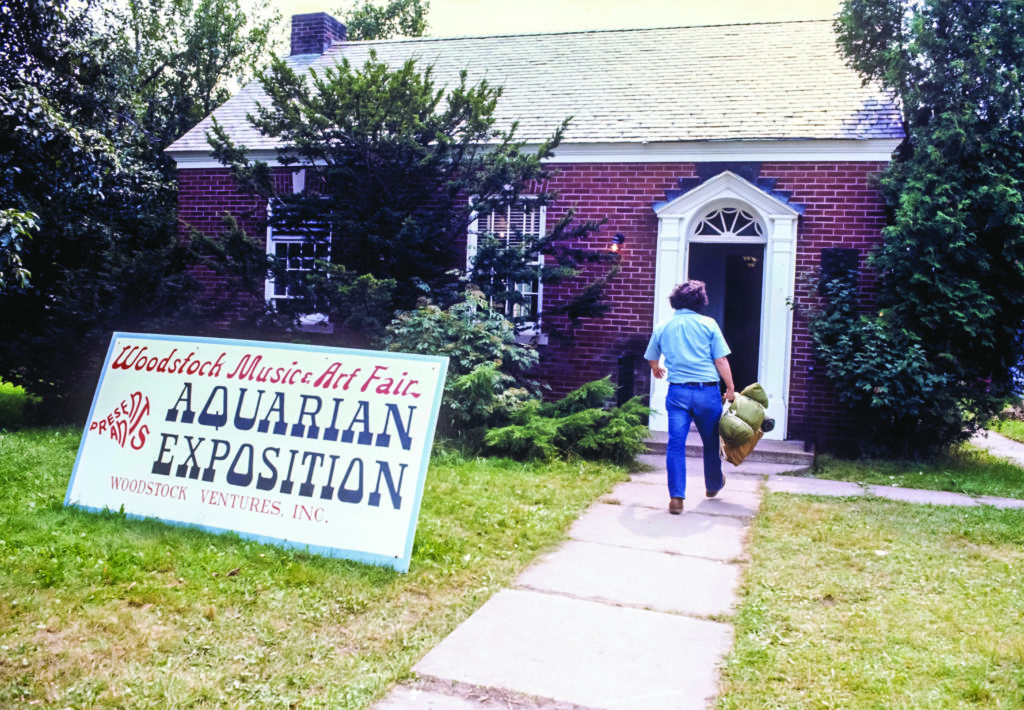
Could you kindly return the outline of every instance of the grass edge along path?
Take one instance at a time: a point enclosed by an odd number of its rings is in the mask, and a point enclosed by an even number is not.
[[[750,557],[735,618],[735,644],[723,667],[718,710],[757,708],[845,708],[1018,708],[1024,706],[1024,548],[1024,511],[915,505],[876,499],[831,499],[766,492],[751,532]]]
[[[90,514],[62,507],[80,435],[78,429],[38,429],[0,435],[0,706],[45,708],[120,707],[220,707],[365,708],[397,682],[410,677],[412,664],[541,553],[555,547],[579,513],[626,474],[622,468],[580,462],[527,465],[501,460],[466,460],[451,452],[435,454],[428,474],[410,572],[404,575],[387,570],[151,521],[131,521],[116,513]]]
[[[811,475],[815,478],[869,484],[952,492],[973,496],[992,496],[1010,498],[1024,498],[1024,468],[994,456],[984,450],[965,444],[947,456],[931,462],[911,462],[867,459],[855,460],[843,460],[824,455],[817,456]]]

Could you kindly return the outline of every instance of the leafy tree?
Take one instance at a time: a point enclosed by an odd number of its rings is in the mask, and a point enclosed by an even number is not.
[[[10,288],[18,288],[25,289],[28,285],[31,274],[23,265],[21,254],[25,240],[31,238],[31,233],[35,228],[35,214],[22,212],[12,209],[1,209],[0,214],[0,294]]]
[[[874,360],[867,369],[832,369],[841,391],[873,393],[865,403],[890,413],[890,425],[879,432],[879,442],[903,449],[902,453],[924,455],[963,438],[997,411],[1013,386],[1011,370],[1021,362],[1024,313],[1024,88],[1021,73],[1024,69],[1024,4],[1018,0],[927,0],[910,4],[895,0],[846,0],[835,24],[842,52],[866,81],[877,81],[893,92],[902,109],[907,136],[879,183],[892,214],[881,246],[871,261],[878,277],[880,314],[860,321],[861,358]],[[879,377],[886,370],[904,385],[892,389]],[[920,352],[920,357],[893,357],[895,347]]]
[[[162,150],[223,99],[265,49],[269,20],[249,20],[237,0],[130,0],[125,3],[77,3],[66,0],[0,1],[0,155],[0,309],[0,376],[41,396],[47,418],[72,418],[83,413],[94,383],[93,373],[112,329],[185,328],[198,289],[185,274],[186,251],[176,244],[176,194],[172,164]]]
[[[262,0],[245,6],[238,0],[130,0],[125,3],[110,3],[99,10],[104,29],[95,40],[103,45],[107,61],[116,64],[120,91],[130,98],[135,113],[130,119],[139,134],[138,143],[149,151],[149,160],[168,166],[171,162],[161,154],[163,150],[227,99],[238,88],[253,77],[256,66],[262,65],[269,56],[271,27],[280,19],[278,12],[268,9],[268,0]]]
[[[305,171],[307,190],[296,194],[276,191],[269,166],[247,159],[245,146],[235,146],[219,125],[211,138],[218,159],[233,170],[243,188],[268,198],[274,206],[269,222],[276,228],[306,235],[319,254],[331,254],[298,277],[279,268],[274,271],[295,297],[277,306],[286,314],[328,313],[336,325],[352,325],[350,312],[333,310],[344,301],[333,290],[365,274],[394,289],[377,330],[383,329],[393,312],[411,310],[420,298],[428,295],[442,306],[452,303],[468,281],[459,279],[464,235],[475,214],[528,204],[535,208],[550,203],[555,195],[546,191],[526,196],[529,189],[550,176],[543,164],[563,138],[565,123],[534,153],[526,153],[514,130],[497,129],[493,113],[502,91],[485,80],[471,86],[464,72],[456,86],[436,89],[430,66],[421,71],[413,59],[393,69],[372,55],[360,69],[346,61],[319,74],[300,75],[279,59],[260,77],[269,101],[250,119],[262,133],[280,140],[279,162]],[[522,297],[507,285],[534,276],[552,284],[577,276],[586,262],[606,258],[593,252],[566,246],[599,227],[592,223],[574,225],[570,214],[545,235],[502,246],[483,235],[472,278],[491,300],[510,304]],[[592,289],[584,292],[586,307],[573,313],[579,316],[601,312]],[[539,253],[548,257],[548,263],[533,263]],[[375,329],[364,317],[359,327]]]
[[[88,15],[71,5],[39,0],[28,0],[0,8],[6,40],[13,39],[3,57],[0,128],[0,211],[4,215],[3,242],[13,274],[0,289],[0,376],[42,397],[53,415],[62,412],[62,404],[80,394],[83,401],[94,384],[88,373],[114,324],[129,325],[184,297],[188,289],[179,272],[167,206],[173,198],[172,186],[152,166],[140,160],[124,118],[131,113],[130,100],[120,95],[117,71],[93,41],[96,33]]]
[[[353,41],[376,40],[397,37],[421,37],[427,28],[426,15],[429,10],[429,2],[422,0],[391,0],[383,5],[367,0],[363,0],[362,4],[354,5],[349,9],[335,13],[346,26],[348,39]]]

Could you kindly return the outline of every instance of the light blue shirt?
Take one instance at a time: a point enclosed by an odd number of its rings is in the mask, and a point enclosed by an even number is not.
[[[645,359],[655,361],[664,355],[669,382],[678,384],[690,382],[715,382],[719,380],[719,374],[713,360],[727,356],[731,352],[717,323],[711,318],[687,309],[678,309],[670,320],[658,325],[654,331],[645,354]]]

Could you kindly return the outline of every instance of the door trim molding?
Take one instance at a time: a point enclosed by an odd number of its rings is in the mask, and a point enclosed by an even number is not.
[[[654,326],[673,315],[667,297],[674,285],[681,282],[688,272],[688,246],[693,241],[725,243],[722,239],[692,238],[695,221],[709,211],[725,203],[741,206],[755,215],[763,223],[765,235],[759,237],[737,237],[727,243],[765,244],[761,322],[761,336],[758,378],[769,396],[768,415],[776,419],[776,428],[765,436],[770,439],[785,439],[788,431],[789,379],[791,362],[792,312],[789,306],[794,292],[797,236],[799,211],[730,171],[724,171],[668,203],[658,205],[655,209],[658,220],[658,237],[656,258]],[[655,412],[651,414],[650,427],[656,431],[667,431],[667,414],[663,411],[667,385],[665,380],[652,380],[650,403]]]

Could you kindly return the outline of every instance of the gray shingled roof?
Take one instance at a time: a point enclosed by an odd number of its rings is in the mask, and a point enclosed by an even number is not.
[[[831,20],[650,29],[338,43],[321,56],[306,55],[289,58],[297,68],[326,66],[344,56],[359,67],[374,49],[380,59],[394,65],[410,57],[434,66],[437,84],[455,85],[459,71],[466,68],[472,81],[485,78],[505,88],[496,114],[503,125],[519,120],[519,137],[533,142],[546,138],[566,116],[574,116],[565,143],[621,143],[775,139],[861,139],[902,137],[899,114],[891,100],[877,88],[862,86],[859,76],[844,65],[836,50]],[[253,82],[213,113],[237,141],[254,150],[277,147],[273,140],[260,136],[245,119],[254,102],[264,97],[258,85]],[[171,152],[209,152],[205,134],[212,124],[208,117],[169,148]]]

